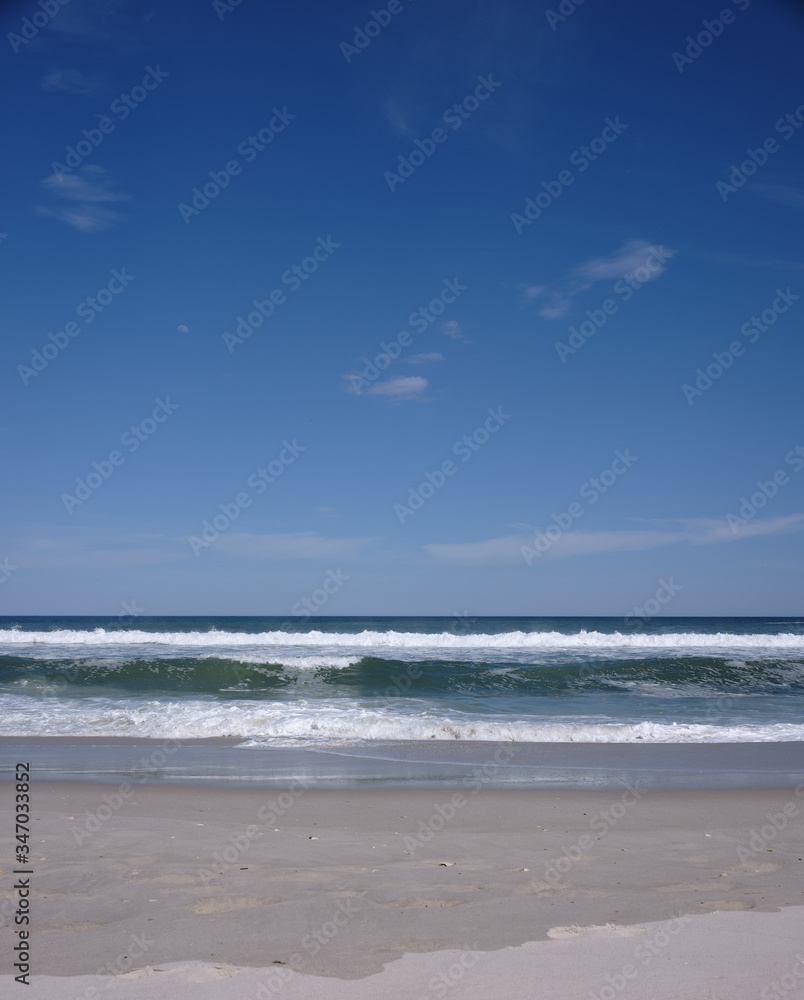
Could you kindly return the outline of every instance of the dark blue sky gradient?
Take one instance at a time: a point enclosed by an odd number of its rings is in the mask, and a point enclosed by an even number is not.
[[[795,4],[586,2],[552,30],[546,4],[399,0],[399,12],[348,63],[340,46],[370,21],[370,3],[217,6],[184,0],[153,6],[120,0],[70,0],[26,44],[12,38],[41,6],[8,2],[2,9],[6,205],[0,251],[4,273],[2,558],[9,558],[0,597],[3,614],[115,613],[132,598],[149,613],[287,614],[336,570],[350,578],[317,607],[322,614],[627,614],[671,577],[680,589],[662,610],[674,615],[800,613],[803,482],[790,451],[804,444],[801,409],[802,251],[804,96],[801,63],[804,19]],[[229,349],[222,336],[279,287],[287,297],[249,338]],[[618,304],[603,326],[562,361],[555,347],[610,298]],[[385,177],[439,126],[447,138],[392,192]],[[235,158],[241,170],[188,223],[179,208]],[[511,219],[568,168],[574,179],[520,234]],[[345,376],[359,372],[405,329],[413,340],[356,394]],[[583,485],[613,465],[618,448],[638,458],[593,504],[578,496]],[[715,185],[772,138],[778,147],[725,201]],[[178,408],[131,452],[120,438],[168,397]],[[89,324],[75,310],[107,286],[115,269],[134,277]],[[490,407],[511,415],[464,462],[452,447],[484,424]],[[733,530],[726,518],[779,469],[789,478]],[[724,9],[734,16],[682,72],[673,60]],[[446,279],[466,288],[420,333],[408,318],[441,294]],[[303,449],[259,496],[247,480],[295,441]],[[608,118],[628,125],[583,172],[573,153],[600,135]],[[745,350],[698,396],[683,389],[737,340]],[[106,118],[115,127],[60,181],[58,163]],[[207,547],[187,542],[246,491],[249,501]],[[454,130],[442,117],[490,76],[496,88]],[[612,287],[650,259],[652,246],[667,255],[627,302]],[[281,275],[310,256],[320,241],[339,244],[295,290]],[[283,111],[282,129],[249,163],[237,147],[276,118]],[[34,375],[35,354],[72,320],[82,329]],[[117,449],[124,460],[78,505],[76,490]],[[163,74],[165,78],[124,119],[117,100]],[[761,336],[740,330],[780,300],[777,288],[790,296]],[[449,459],[457,468],[429,498],[418,487]],[[585,508],[566,530],[547,531],[575,501]],[[521,551],[541,536],[550,543],[529,566]]]

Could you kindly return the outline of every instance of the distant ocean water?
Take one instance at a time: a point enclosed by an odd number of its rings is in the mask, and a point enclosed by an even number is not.
[[[659,618],[648,621],[617,618],[327,618],[304,620],[246,617],[141,617],[125,620],[94,617],[0,617],[0,732],[6,736],[68,735],[165,738],[238,737],[251,746],[332,746],[364,740],[499,740],[545,742],[743,742],[804,740],[804,620],[783,618]]]

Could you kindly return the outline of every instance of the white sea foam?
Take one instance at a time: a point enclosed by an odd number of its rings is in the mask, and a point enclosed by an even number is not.
[[[321,655],[291,655],[271,652],[261,653],[244,652],[236,655],[237,662],[251,664],[257,666],[281,666],[287,671],[304,671],[324,669],[343,669],[358,664],[363,657],[359,655],[347,656]],[[199,655],[198,660],[219,659],[220,653],[210,653]]]
[[[757,634],[680,632],[656,634],[585,631],[569,634],[557,632],[525,632],[517,631],[489,634],[478,633],[458,636],[451,633],[380,632],[365,630],[359,633],[295,632],[274,631],[258,633],[212,631],[202,632],[151,632],[140,630],[81,630],[26,631],[20,629],[0,630],[0,646],[107,647],[182,647],[186,648],[295,647],[306,649],[345,647],[354,649],[467,650],[487,649],[504,650],[571,650],[628,649],[671,650],[688,649],[731,650],[770,649],[804,651],[804,635],[791,633]]]
[[[212,737],[239,737],[254,745],[294,745],[338,741],[373,740],[493,740],[519,742],[654,742],[658,743],[761,742],[804,740],[804,725],[791,723],[745,724],[676,724],[656,721],[620,722],[568,717],[522,720],[497,717],[477,718],[458,712],[405,712],[394,706],[371,707],[357,702],[346,702],[336,705],[300,700],[280,703],[249,700],[222,702],[197,699],[121,700],[106,698],[72,699],[43,699],[6,695],[0,697],[0,712],[5,736],[126,736],[180,739]]]

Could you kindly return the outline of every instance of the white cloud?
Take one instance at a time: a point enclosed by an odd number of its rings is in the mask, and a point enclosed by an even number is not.
[[[562,294],[556,293],[551,293],[550,302],[538,309],[538,315],[546,319],[560,319],[570,314],[572,306],[571,298]]]
[[[418,354],[405,359],[408,364],[424,364],[424,363],[441,361],[445,360],[444,356],[437,352],[427,352]]]
[[[371,538],[337,539],[327,539],[312,531],[306,532],[275,534],[233,533],[223,534],[214,542],[215,548],[236,555],[258,559],[279,560],[317,558],[335,558],[354,555],[375,541]]]
[[[610,531],[590,531],[570,530],[562,533],[539,558],[550,559],[605,552],[645,550],[682,542],[696,545],[735,541],[746,538],[804,530],[804,513],[766,520],[751,521],[733,530],[724,518],[678,519],[666,522],[670,527],[657,529]],[[534,547],[534,534],[511,535],[474,542],[464,543],[430,544],[425,546],[426,551],[439,562],[463,565],[492,565],[524,563],[523,546]]]
[[[465,339],[458,322],[453,320],[443,323],[442,331],[445,335],[457,340]]]
[[[575,297],[601,281],[616,281],[641,268],[646,270],[645,281],[654,281],[666,271],[665,261],[677,252],[664,247],[650,244],[643,240],[630,240],[610,255],[589,259],[569,270],[565,276],[551,285],[520,285],[520,292],[526,301],[531,302],[544,299],[536,313],[546,319],[558,319],[570,314]]]
[[[654,255],[654,246],[642,240],[630,240],[614,253],[607,256],[589,259],[576,267],[572,273],[581,281],[588,281],[589,285],[604,280],[615,280],[632,271],[645,266],[646,259]],[[666,271],[662,261],[652,273],[648,280],[654,280]],[[663,256],[671,256],[676,252],[662,247]]]
[[[420,396],[428,386],[427,379],[417,376],[399,376],[387,381],[375,383],[367,390],[367,394],[383,395],[396,400],[403,400],[414,399]]]
[[[50,92],[62,92],[74,95],[88,95],[96,93],[101,89],[102,83],[100,76],[87,76],[78,70],[72,69],[57,70],[50,71],[40,82],[41,89]]]
[[[336,508],[330,507],[314,507],[315,512],[323,517],[334,518],[341,517]]]
[[[112,190],[111,177],[105,169],[93,164],[89,164],[70,174],[59,175],[53,174],[43,179],[42,183],[49,193],[70,203],[66,206],[45,207],[37,206],[37,214],[56,218],[83,232],[92,232],[110,228],[124,218],[121,214],[107,206],[112,203],[128,200],[129,196]]]

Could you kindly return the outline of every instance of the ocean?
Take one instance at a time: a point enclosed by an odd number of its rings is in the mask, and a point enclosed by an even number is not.
[[[557,743],[742,743],[804,740],[804,620],[791,618],[675,618],[353,617],[294,619],[259,617],[140,617],[126,619],[103,617],[0,617],[0,731],[4,737],[83,736],[162,739],[235,738],[241,747],[332,747],[364,741],[487,741]]]

